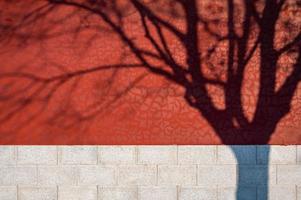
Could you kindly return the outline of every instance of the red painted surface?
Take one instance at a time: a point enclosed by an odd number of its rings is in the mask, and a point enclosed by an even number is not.
[[[19,76],[3,77],[3,75],[18,73],[32,74],[38,77],[47,78],[89,69],[104,65],[114,65],[120,63],[136,63],[137,59],[121,41],[117,34],[112,32],[97,16],[89,16],[86,20],[79,18],[81,11],[73,15],[75,11],[72,7],[60,6],[45,17],[32,24],[20,28],[19,34],[11,35],[10,29],[2,30],[0,53],[0,98],[0,144],[219,144],[223,143],[207,121],[197,110],[189,106],[183,97],[185,89],[167,80],[163,76],[156,75],[143,68],[101,70],[74,77],[62,83],[58,81],[44,84],[26,77]],[[282,118],[270,140],[269,144],[301,144],[301,89],[300,84],[294,95],[289,114]],[[248,119],[252,119],[256,105],[258,90],[258,49],[247,67],[244,80],[243,91],[243,108]],[[26,0],[12,3],[1,2],[1,23],[8,26],[18,24],[27,12],[41,5]],[[136,44],[146,49],[151,48],[149,43],[145,38],[139,16],[136,12],[128,10],[128,15],[124,21],[124,28]],[[176,60],[180,63],[186,63],[185,53],[182,47],[172,34],[165,32],[170,49]],[[281,85],[290,72],[290,64],[295,60],[291,56],[286,56],[281,60],[282,66],[277,71],[277,86]],[[224,108],[224,93],[220,88],[208,86],[216,107]],[[226,57],[227,44],[221,44],[213,62],[217,62]],[[208,49],[212,39],[200,28],[200,38],[208,43],[201,43],[201,48]],[[168,20],[177,25],[179,29],[185,29],[182,21],[166,16]],[[208,77],[214,76],[207,65],[203,70]],[[222,79],[226,80],[224,68],[216,73],[222,74]],[[101,26],[102,31],[94,30],[92,26]],[[160,61],[152,60],[154,64],[162,65]],[[218,30],[221,34],[225,30],[221,26]],[[73,33],[80,23],[81,29]],[[51,98],[45,98],[51,92]],[[28,33],[35,36],[29,38]],[[242,142],[233,140],[237,144]],[[215,116],[218,121],[220,116]]]

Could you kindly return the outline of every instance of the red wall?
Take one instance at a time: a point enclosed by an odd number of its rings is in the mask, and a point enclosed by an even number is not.
[[[42,83],[23,74],[29,74],[45,79],[63,74],[81,71],[104,65],[114,65],[120,63],[136,63],[137,61],[126,46],[121,42],[118,36],[114,33],[96,16],[90,16],[86,19],[79,19],[84,12],[75,10],[69,7],[60,6],[45,17],[38,17],[38,21],[18,27],[18,31],[8,28],[2,29],[0,53],[0,144],[221,144],[221,141],[209,124],[196,109],[190,107],[184,99],[184,89],[169,81],[142,68],[102,70],[73,77],[62,83],[58,81]],[[290,113],[280,121],[269,143],[274,144],[296,144],[301,142],[301,87],[296,90],[291,106]],[[243,89],[243,107],[248,118],[252,119],[256,104],[258,89],[258,51],[247,67]],[[1,23],[9,27],[18,25],[27,12],[41,6],[37,3],[18,1],[13,3],[1,3]],[[146,49],[151,48],[145,38],[138,14],[130,11],[125,20],[124,28],[136,44]],[[185,63],[185,52],[177,40],[168,32],[166,35],[171,51],[179,63]],[[223,91],[216,87],[210,87],[209,90],[217,107],[224,108]],[[277,74],[278,86],[289,73],[289,69],[284,67]],[[211,38],[200,30],[200,37],[209,43],[203,43],[201,48],[208,49]],[[225,56],[226,47],[221,45],[220,52],[216,54],[215,62]],[[179,29],[185,29],[182,20],[165,17],[178,25]],[[290,63],[293,58],[283,57],[283,63]],[[205,72],[210,76],[209,66],[205,67]],[[95,31],[94,26],[100,27],[102,31]],[[217,72],[225,80],[222,70]],[[154,59],[154,64],[162,64]],[[51,97],[47,99],[46,96],[51,93]]]

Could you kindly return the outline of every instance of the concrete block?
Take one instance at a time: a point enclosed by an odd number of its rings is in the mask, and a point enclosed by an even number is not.
[[[22,200],[57,200],[57,187],[20,187],[19,190],[18,194],[19,198],[17,199]]]
[[[61,147],[60,148],[60,154],[61,152],[60,159],[60,163],[65,164],[97,164],[97,160],[98,148],[97,146],[63,146]]]
[[[17,187],[15,186],[0,186],[0,199],[3,200],[17,200]]]
[[[277,168],[277,184],[284,185],[296,185],[301,186],[301,165],[278,165]]]
[[[60,186],[58,190],[58,200],[97,200],[97,186]]]
[[[122,165],[124,166],[119,166],[118,177],[118,184],[126,186],[133,185],[138,185],[143,186],[154,185],[156,184],[157,176],[157,170],[156,166],[152,165]]]
[[[257,194],[257,200],[266,200],[267,195],[269,199],[270,200],[296,200],[296,187],[292,185],[293,186],[288,187],[282,186],[270,186],[267,192],[267,188],[265,187],[258,187]]]
[[[96,166],[80,166],[79,169],[79,184],[82,185],[99,185],[101,186],[114,185],[117,183],[116,179],[116,175],[115,171],[116,171],[114,167],[104,166],[100,166],[94,165]]]
[[[173,187],[139,187],[138,190],[138,200],[177,200],[177,187],[175,186]]]
[[[17,149],[17,164],[21,164],[22,165],[27,164],[31,164],[50,165],[56,165],[57,163],[57,147],[55,146],[18,146]]]
[[[21,167],[11,166],[1,166],[0,169],[0,185],[2,186],[15,185],[19,184],[20,185],[36,185],[37,183],[37,168],[34,166],[25,166]]]
[[[15,175],[16,167],[5,166],[1,166],[0,169],[0,185],[4,186],[9,185],[14,185],[16,184]]]
[[[104,164],[135,164],[136,162],[136,147],[134,146],[99,146],[99,163]]]
[[[301,200],[301,187],[297,187],[297,194],[296,197],[297,195],[297,200]]]
[[[298,164],[301,164],[301,145],[297,145],[297,160]]]
[[[216,200],[217,198],[217,192],[215,186],[214,188],[190,187],[180,187],[179,190],[179,200]]]
[[[13,146],[8,146],[0,145],[0,165],[12,165],[16,164],[16,158],[15,147]]]
[[[196,179],[197,176],[196,165],[159,165],[158,168],[158,184],[161,185],[196,185],[197,180]]]
[[[225,187],[230,186],[235,186],[236,184],[236,177],[237,179],[236,172],[236,165],[199,165],[198,168],[198,185],[208,187],[213,187],[219,185],[221,185]]]
[[[216,146],[212,145],[204,146],[192,146],[186,145],[188,146],[179,146],[178,149],[178,163],[181,164],[212,164],[216,163]]]
[[[137,197],[137,187],[100,187],[99,190],[99,196],[98,200],[138,200]]]
[[[78,182],[79,174],[78,167],[74,166],[42,166],[38,167],[38,184],[42,186],[50,186],[63,185],[72,186],[77,184]]]
[[[177,162],[177,146],[155,146],[149,145],[151,146],[138,146],[138,163],[141,164],[176,164]]]

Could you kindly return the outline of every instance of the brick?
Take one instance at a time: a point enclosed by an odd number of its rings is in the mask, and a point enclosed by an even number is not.
[[[217,161],[220,164],[256,164],[256,147],[254,146],[236,145],[233,145],[229,146],[218,146]]]
[[[216,146],[209,145],[207,146],[179,146],[178,149],[178,163],[181,164],[212,164],[216,163]]]
[[[15,186],[0,186],[0,199],[3,200],[17,200],[17,187]]]
[[[177,188],[175,187],[142,187],[138,188],[138,200],[177,200]]]
[[[134,146],[100,146],[99,149],[99,162],[103,164],[134,164],[136,161],[136,147]]]
[[[4,186],[7,185],[18,185],[16,184],[23,185],[33,185],[37,184],[37,168],[34,166],[26,166],[22,167],[10,166],[3,166],[1,167],[0,168],[0,185]]]
[[[118,177],[118,184],[127,186],[130,185],[139,185],[141,186],[154,185],[156,184],[156,180],[157,170],[156,166],[150,165],[125,165],[127,166],[122,165],[124,166],[119,166]]]
[[[101,188],[100,186],[99,191],[99,199],[97,200],[137,200],[137,188],[135,187],[107,187]]]
[[[276,166],[272,165],[271,166],[261,165],[242,165],[244,166],[239,166],[239,174],[240,184],[248,186],[264,185],[269,184],[276,184]]]
[[[196,165],[160,165],[162,166],[158,166],[158,184],[161,185],[196,185],[196,178],[197,174],[196,169]]]
[[[138,163],[143,164],[176,164],[177,160],[177,147],[175,146],[163,146],[159,145],[161,146],[138,146]]]
[[[269,199],[274,200],[296,200],[296,187],[294,186],[290,187],[278,186],[270,186],[267,192],[267,188],[265,187],[258,187],[257,194],[257,200],[266,200],[267,195]]]
[[[216,192],[217,193],[215,188],[209,188],[191,187],[181,187],[179,190],[179,200],[216,200],[217,198]]]
[[[60,148],[61,152],[60,163],[65,164],[97,164],[97,158],[98,150],[97,146],[63,146],[61,147]]]
[[[57,164],[57,147],[55,146],[18,146],[17,149],[17,163],[20,164],[44,164],[46,165]]]
[[[277,168],[277,184],[286,185],[292,185],[296,184],[297,185],[301,185],[301,165],[278,165]]]
[[[58,190],[58,200],[97,200],[97,186],[60,186]]]
[[[39,167],[38,168],[38,184],[41,185],[51,186],[56,185],[76,185],[78,181],[79,175],[78,168],[75,166],[41,166]]]
[[[218,188],[218,200],[237,200],[241,199],[246,200],[253,200],[257,198],[256,195],[256,186],[252,187],[239,187],[239,191],[238,192],[236,187],[220,188]],[[223,187],[222,185],[221,187]]]
[[[291,146],[287,146],[271,145],[273,146],[267,145],[263,145],[265,146],[258,146],[257,149],[257,160],[259,164],[295,164],[296,162],[296,146],[292,145]]]
[[[1,145],[0,148],[0,165],[11,165],[16,164],[15,149],[15,147],[13,146],[5,146]]]
[[[202,186],[206,186],[206,187],[219,185],[228,186],[235,186],[236,184],[236,165],[199,165],[198,168],[198,185]]]
[[[111,167],[104,166],[100,166],[94,165],[96,166],[81,166],[79,169],[79,184],[82,185],[99,185],[103,186],[110,185],[115,185],[117,181],[116,182],[115,168]]]
[[[19,200],[57,200],[57,188],[55,187],[20,187],[19,190]]]

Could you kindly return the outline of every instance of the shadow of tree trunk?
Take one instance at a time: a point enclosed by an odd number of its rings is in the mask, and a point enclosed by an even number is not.
[[[230,146],[231,149],[236,158],[237,162],[237,173],[236,196],[236,200],[252,200],[255,198],[258,200],[269,200],[269,164],[270,146],[267,146],[263,155],[261,155],[261,159],[265,160],[265,165],[258,165],[258,160],[256,155],[256,165],[259,166],[259,169],[252,171],[253,170],[248,170],[250,166],[254,166],[255,164],[246,164],[246,159],[241,152],[241,148],[237,148],[236,146]],[[255,188],[248,189],[248,187],[253,186],[256,185]]]

